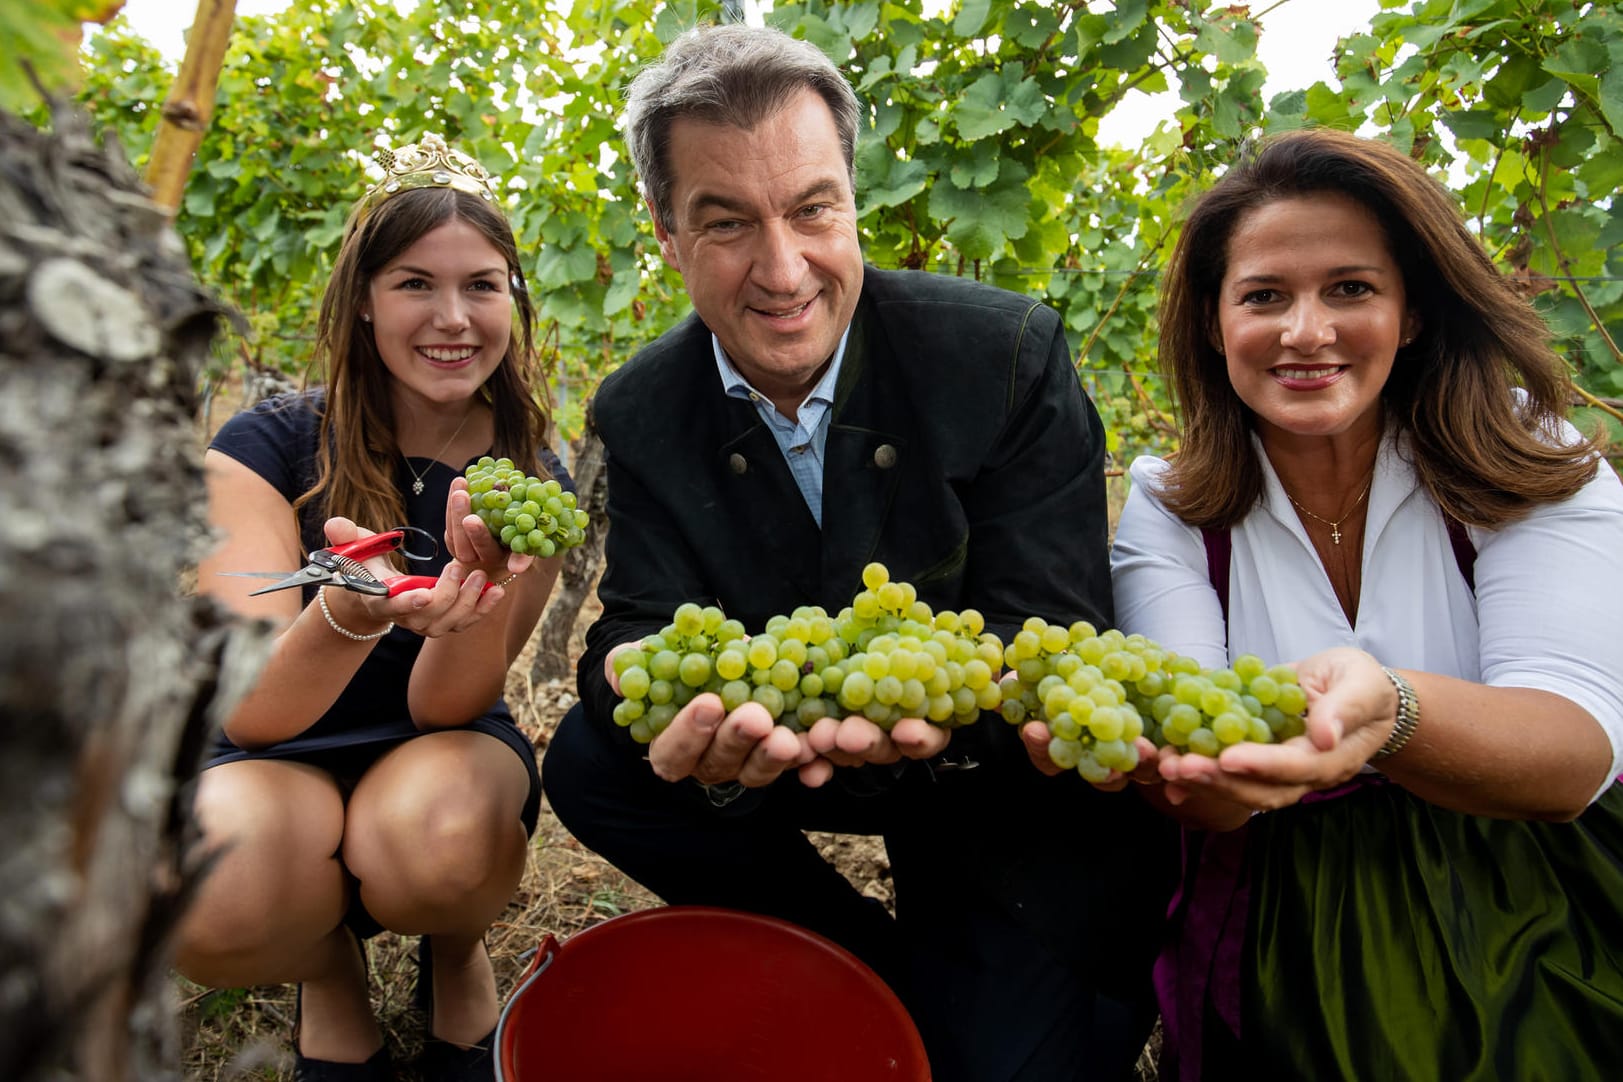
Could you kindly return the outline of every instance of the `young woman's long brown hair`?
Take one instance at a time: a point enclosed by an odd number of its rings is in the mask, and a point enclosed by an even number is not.
[[[314,502],[324,516],[341,515],[377,531],[406,522],[404,500],[396,481],[400,459],[388,373],[378,353],[371,329],[359,319],[372,277],[425,234],[452,219],[474,226],[505,257],[514,304],[514,331],[503,360],[480,390],[493,414],[493,450],[534,472],[550,421],[536,394],[540,379],[533,338],[535,312],[519,262],[511,228],[501,213],[475,195],[449,188],[419,188],[388,198],[347,234],[326,289],[320,310],[314,370],[324,372],[326,392],[315,485],[295,502],[296,510]]]
[[[1409,433],[1419,480],[1446,514],[1468,524],[1495,527],[1522,515],[1538,504],[1568,498],[1594,474],[1599,438],[1574,446],[1555,446],[1546,437],[1566,411],[1572,388],[1566,368],[1547,344],[1547,326],[1495,268],[1465,223],[1451,195],[1413,160],[1385,144],[1325,128],[1276,135],[1245,155],[1194,207],[1168,264],[1160,310],[1160,363],[1178,401],[1183,436],[1159,495],[1171,511],[1193,526],[1230,527],[1252,510],[1264,491],[1262,466],[1251,450],[1252,415],[1233,389],[1217,342],[1217,298],[1227,265],[1229,240],[1243,215],[1276,200],[1331,193],[1351,198],[1369,209],[1382,226],[1422,329],[1411,344],[1399,349],[1382,397],[1384,423]],[[1511,389],[1525,388],[1527,400],[1518,408]]]

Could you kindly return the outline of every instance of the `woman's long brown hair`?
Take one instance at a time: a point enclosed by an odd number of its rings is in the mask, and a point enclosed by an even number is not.
[[[1491,262],[1466,225],[1451,195],[1415,162],[1385,143],[1327,129],[1313,129],[1274,136],[1246,155],[1199,201],[1188,218],[1168,265],[1159,314],[1159,361],[1179,404],[1183,437],[1158,494],[1171,511],[1191,525],[1224,529],[1244,518],[1263,495],[1263,471],[1249,439],[1253,417],[1229,382],[1225,361],[1215,346],[1218,293],[1227,268],[1229,239],[1245,214],[1277,200],[1325,194],[1349,197],[1368,209],[1384,227],[1390,250],[1402,273],[1408,305],[1422,325],[1413,343],[1399,349],[1382,397],[1384,423],[1410,435],[1419,480],[1445,513],[1466,524],[1493,527],[1518,518],[1539,504],[1568,498],[1594,475],[1600,437],[1576,445],[1556,446],[1548,438],[1566,411],[1572,388],[1566,367],[1548,346],[1546,325]],[[1519,408],[1511,391],[1525,388],[1526,400]]]
[[[480,390],[493,414],[493,451],[533,470],[548,434],[549,418],[536,393],[541,381],[534,346],[535,311],[519,263],[511,228],[499,212],[477,197],[454,189],[424,188],[403,192],[382,203],[346,235],[322,301],[313,369],[323,375],[326,389],[315,484],[295,501],[296,510],[313,503],[327,516],[341,515],[371,529],[382,530],[405,522],[405,505],[396,480],[400,456],[390,391],[391,376],[379,356],[370,326],[359,320],[372,277],[425,234],[449,221],[462,220],[477,229],[505,257],[514,304],[514,332],[502,361]]]

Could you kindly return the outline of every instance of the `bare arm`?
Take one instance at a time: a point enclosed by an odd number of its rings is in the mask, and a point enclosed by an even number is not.
[[[502,694],[508,669],[529,640],[563,565],[561,555],[539,561],[504,550],[470,509],[465,480],[454,480],[448,504],[446,539],[454,559],[445,574],[462,576],[459,602],[435,628],[422,632],[428,637],[412,669],[408,700],[414,721],[423,729],[463,725],[490,707]],[[513,573],[518,575],[509,585],[481,593],[486,582],[501,582]]]
[[[237,745],[254,749],[292,738],[310,726],[330,707],[372,649],[374,642],[355,642],[335,634],[315,606],[304,607],[298,590],[285,590],[254,597],[247,596],[264,582],[219,575],[221,571],[297,569],[303,560],[295,513],[288,502],[275,488],[247,466],[212,449],[204,457],[209,523],[223,539],[199,564],[198,590],[246,618],[269,620],[280,631],[256,685],[224,724],[226,735]],[[335,616],[358,632],[371,631],[387,622],[333,600]]]

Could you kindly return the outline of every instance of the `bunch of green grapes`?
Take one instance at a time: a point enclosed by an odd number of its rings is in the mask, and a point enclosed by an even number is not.
[[[891,582],[887,568],[878,562],[867,565],[862,572],[863,588],[833,621],[836,634],[850,656],[825,673],[825,685],[832,684],[843,714],[864,716],[887,731],[901,718],[918,717],[948,729],[975,722],[983,710],[996,709],[1002,701],[997,680],[1004,647],[994,634],[984,631],[984,618],[975,610],[933,612],[909,582]]]
[[[1139,764],[1135,741],[1143,734],[1159,747],[1170,745],[1198,754],[1215,757],[1225,746],[1242,741],[1273,742],[1301,733],[1306,699],[1293,670],[1283,665],[1269,669],[1255,656],[1243,655],[1229,669],[1203,669],[1196,660],[1168,651],[1143,635],[1126,635],[1114,629],[1101,633],[1085,620],[1063,628],[1033,616],[1005,649],[1002,714],[1011,724],[1040,719],[1050,728],[1049,756],[1059,767],[1076,770],[1091,782],[1105,781],[1111,769],[1129,772]]]
[[[720,608],[689,603],[677,607],[671,623],[654,635],[646,636],[638,646],[615,654],[614,667],[622,698],[613,711],[613,720],[627,729],[638,743],[648,743],[667,727],[678,711],[702,691],[720,692],[725,681],[717,673],[718,657],[745,639],[745,629],[739,621],[727,618]]]
[[[531,553],[543,559],[582,543],[588,522],[588,515],[577,507],[576,497],[553,479],[542,480],[526,474],[509,459],[484,456],[465,470],[472,508],[501,544],[517,554]]]
[[[1269,667],[1256,655],[1240,655],[1228,669],[1202,669],[1187,658],[1176,658],[1179,665],[1160,681],[1145,706],[1152,721],[1151,738],[1159,746],[1171,746],[1205,756],[1216,756],[1224,747],[1243,741],[1270,743],[1289,739],[1305,731],[1306,696],[1293,669],[1284,665]]]
[[[865,716],[888,731],[902,717],[921,717],[943,726],[964,725],[998,704],[996,671],[1003,649],[995,637],[982,634],[983,619],[975,611],[933,613],[909,583],[890,583],[887,569],[875,562],[863,570],[864,588],[836,618],[819,606],[804,606],[769,619],[761,632],[747,636],[740,622],[726,618],[719,608],[688,603],[678,607],[670,625],[614,658],[622,699],[615,707],[614,720],[640,742],[650,741],[669,724],[677,711],[699,693],[714,692],[729,713],[753,700],[779,724],[804,732],[823,717]]]

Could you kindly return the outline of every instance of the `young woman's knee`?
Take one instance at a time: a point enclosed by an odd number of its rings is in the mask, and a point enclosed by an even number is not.
[[[489,793],[475,791],[456,795],[440,794],[431,799],[390,801],[389,812],[363,832],[354,830],[346,841],[346,858],[364,880],[366,867],[378,859],[360,854],[361,838],[370,838],[373,847],[392,867],[392,877],[408,886],[404,888],[425,901],[436,899],[449,903],[466,894],[486,889],[492,878],[510,868],[526,843],[522,824],[506,803]]]

